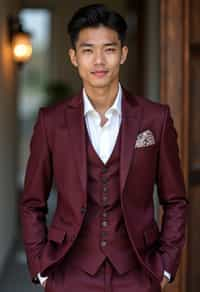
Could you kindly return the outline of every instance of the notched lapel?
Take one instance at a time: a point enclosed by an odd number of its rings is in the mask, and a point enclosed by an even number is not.
[[[122,127],[121,146],[120,169],[120,192],[122,196],[124,188],[124,187],[131,163],[134,163],[134,158],[135,150],[134,146],[136,142],[137,136],[139,132],[140,128],[141,116],[142,111],[140,106],[135,102],[134,104],[128,100],[131,98],[125,95],[124,94],[122,101]]]
[[[67,127],[69,132],[70,142],[72,145],[71,150],[72,148],[72,155],[74,158],[75,162],[77,165],[77,169],[80,176],[81,181],[83,188],[84,193],[86,193],[86,189],[87,175],[86,154],[86,146],[85,129],[83,107],[82,96],[80,95],[76,97],[75,97],[73,101],[69,103],[66,109],[65,116],[67,124]]]

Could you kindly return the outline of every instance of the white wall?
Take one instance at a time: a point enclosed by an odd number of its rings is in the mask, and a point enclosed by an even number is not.
[[[13,65],[9,43],[7,37],[7,30],[6,19],[8,14],[14,12],[17,7],[16,3],[10,0],[1,0],[0,7],[0,273],[2,268],[2,267],[15,239],[17,230],[17,209],[16,207],[17,197],[15,176],[16,172],[16,158],[17,154],[16,147],[16,107],[16,80],[15,69]]]

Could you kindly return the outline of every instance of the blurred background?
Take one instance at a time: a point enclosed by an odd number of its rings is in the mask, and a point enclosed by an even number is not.
[[[18,209],[18,201],[23,188],[24,177],[27,160],[29,153],[29,145],[33,127],[40,107],[45,105],[52,104],[61,99],[66,98],[80,90],[81,83],[78,76],[70,64],[67,51],[70,45],[67,33],[67,23],[77,8],[94,2],[90,1],[32,0],[0,0],[0,7],[0,292],[22,292],[43,291],[40,287],[32,284],[27,270],[26,259],[22,245]],[[190,205],[187,233],[187,239],[176,281],[165,291],[178,292],[199,292],[200,280],[199,255],[200,237],[200,146],[200,117],[199,113],[200,105],[199,93],[200,89],[200,0],[114,0],[100,1],[119,11],[125,18],[129,27],[127,39],[129,54],[127,63],[122,67],[121,83],[135,94],[145,96],[153,100],[169,104],[178,134],[180,153]],[[17,31],[22,31],[22,26],[24,31],[31,33],[32,57],[23,64],[13,53],[14,48],[13,39]],[[53,188],[49,201],[50,219],[56,204],[56,196]],[[157,208],[157,218],[159,218],[159,208]],[[20,19],[20,26],[16,19]]]

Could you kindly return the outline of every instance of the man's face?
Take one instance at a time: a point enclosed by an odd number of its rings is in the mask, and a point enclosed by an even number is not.
[[[79,34],[75,50],[70,48],[69,52],[70,58],[73,65],[78,68],[79,73],[84,85],[85,86],[89,86],[95,88],[103,88],[108,86],[114,82],[119,81],[119,75],[120,65],[124,63],[127,57],[128,49],[126,46],[121,47],[121,43],[118,36],[117,32],[107,27],[102,26],[97,28],[86,28],[81,30]]]

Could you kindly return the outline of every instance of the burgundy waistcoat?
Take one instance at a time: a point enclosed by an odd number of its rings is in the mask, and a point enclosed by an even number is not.
[[[101,159],[100,159],[93,147],[86,129],[87,157],[88,184],[87,186],[88,196],[87,209],[81,230],[75,242],[70,251],[71,260],[91,275],[95,274],[105,259],[108,258],[118,273],[122,274],[127,272],[134,266],[136,265],[136,259],[131,246],[125,226],[120,203],[119,169],[120,157],[120,149],[121,129],[111,156],[105,165]]]

